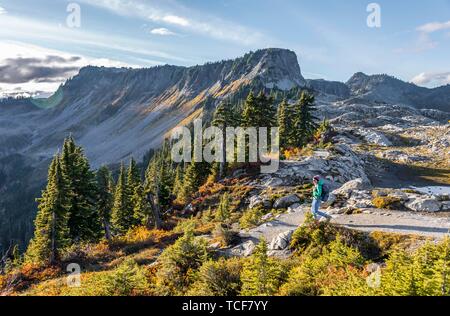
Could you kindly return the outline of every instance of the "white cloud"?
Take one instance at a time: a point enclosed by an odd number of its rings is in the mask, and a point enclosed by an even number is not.
[[[173,32],[166,28],[155,28],[150,31],[151,34],[165,36],[170,36],[175,35],[177,34]]]
[[[450,21],[446,21],[448,22],[434,22],[428,23],[418,27],[417,30],[418,31],[424,33],[432,33],[443,30],[450,29]]]
[[[411,82],[415,83],[417,85],[433,87],[436,86],[441,86],[443,85],[450,84],[450,72],[427,72],[429,73],[424,72],[417,75],[411,79]]]
[[[170,25],[181,28],[191,32],[211,37],[215,39],[235,42],[244,45],[260,45],[263,39],[263,35],[257,31],[249,29],[234,22],[227,21],[202,13],[196,12],[178,5],[173,1],[169,2],[171,6],[169,9],[165,9],[160,6],[158,7],[139,0],[78,0],[81,2],[108,10],[118,15],[136,17],[149,21],[157,23]]]
[[[7,12],[5,8],[4,10],[4,8],[0,6],[0,15],[8,13]]]
[[[167,15],[162,17],[162,21],[166,22],[167,23],[181,26],[186,27],[192,24],[191,23],[191,22],[185,18],[174,15]]]
[[[39,46],[13,41],[2,41],[0,44],[0,67],[15,59],[26,59],[41,60],[40,65],[50,68],[55,67],[59,67],[74,68],[66,74],[70,77],[77,74],[79,68],[89,65],[111,67],[138,67],[137,65],[129,64],[118,61],[105,58],[94,58],[86,56],[80,56],[57,50],[50,49]],[[37,94],[48,94],[54,92],[67,78],[58,76],[47,80],[29,80],[28,82],[14,83],[0,82],[0,97],[11,95],[28,95],[33,96]],[[20,74],[23,75],[28,70],[24,68]]]
[[[92,33],[82,29],[76,29],[68,28],[30,19],[25,19],[8,15],[0,19],[0,37],[7,39],[16,39],[24,42],[33,41],[51,41],[55,43],[59,43],[73,47],[74,43],[78,47],[92,47],[104,49],[109,51],[114,50],[122,53],[126,53],[126,56],[130,58],[136,54],[141,55],[136,57],[144,57],[148,60],[158,58],[185,63],[191,63],[195,62],[187,58],[172,54],[154,47],[156,44],[113,35],[108,37],[103,34]],[[154,66],[162,63],[160,61],[153,61]],[[33,30],[32,34],[29,30]]]

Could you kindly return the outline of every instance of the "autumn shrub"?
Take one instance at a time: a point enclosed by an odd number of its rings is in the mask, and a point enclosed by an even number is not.
[[[196,280],[188,291],[187,295],[198,296],[237,296],[239,293],[242,285],[240,276],[243,264],[243,260],[239,258],[235,258],[227,259],[221,258],[216,261],[210,260],[205,262],[200,268],[196,276]]]
[[[398,198],[390,196],[377,196],[372,199],[372,202],[375,207],[379,209],[394,209],[398,208],[401,200]]]
[[[337,238],[322,248],[320,252],[314,251],[308,251],[302,254],[300,264],[291,270],[289,277],[287,282],[280,287],[280,294],[286,296],[315,296],[323,294],[324,288],[332,287],[340,281],[345,282],[348,275],[348,269],[352,268],[361,269],[363,267],[364,259],[357,249],[345,245],[338,235]]]
[[[215,241],[220,242],[221,246],[223,247],[227,247],[231,245],[237,240],[238,236],[238,232],[235,231],[231,229],[228,225],[221,223],[217,223],[214,230],[213,231],[213,237]]]
[[[244,212],[239,221],[240,227],[244,229],[249,229],[257,226],[261,223],[261,219],[265,214],[265,210],[261,207],[255,207],[257,208],[250,209]]]
[[[178,239],[175,243],[164,250],[159,259],[160,268],[156,274],[156,292],[160,295],[183,295],[194,280],[196,272],[199,268],[208,258],[207,243],[205,239],[195,237],[192,229],[187,229],[182,237]]]
[[[104,287],[107,295],[112,296],[142,296],[150,293],[150,286],[146,276],[145,269],[137,265],[135,261],[131,259],[127,259],[113,271],[104,277]]]
[[[280,266],[277,260],[268,257],[267,252],[267,244],[265,240],[261,240],[256,247],[254,252],[250,258],[244,263],[243,269],[241,274],[242,288],[240,294],[244,296],[270,296],[275,294],[282,282],[282,278],[283,274]]]

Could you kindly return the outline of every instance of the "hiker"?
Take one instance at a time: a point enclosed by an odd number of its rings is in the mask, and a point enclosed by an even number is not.
[[[311,211],[313,215],[314,219],[319,220],[320,218],[321,217],[328,221],[331,219],[331,216],[325,213],[319,211],[320,206],[321,202],[325,202],[328,200],[329,192],[328,186],[324,186],[324,181],[321,176],[317,175],[318,176],[314,176],[313,181],[314,186],[313,193],[313,199],[312,204]]]

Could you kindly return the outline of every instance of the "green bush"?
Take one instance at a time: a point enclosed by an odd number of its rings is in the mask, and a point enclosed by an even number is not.
[[[104,282],[107,295],[114,296],[123,296],[140,295],[144,295],[149,293],[150,286],[143,268],[138,266],[135,261],[131,259],[127,259],[121,264],[111,273],[106,275]]]
[[[257,226],[261,223],[261,219],[265,214],[264,210],[260,207],[252,209],[250,209],[245,212],[244,213],[241,218],[239,222],[240,223],[240,227],[244,229],[249,229]]]
[[[197,274],[197,279],[189,290],[187,294],[194,296],[236,296],[239,294],[241,287],[241,281],[240,276],[242,269],[242,259],[234,258],[226,260],[222,258],[217,261],[209,260],[202,265]]]
[[[259,244],[257,245],[253,254],[244,265],[241,275],[242,286],[241,295],[246,296],[270,296],[275,294],[282,282],[283,274],[277,261],[267,256],[267,245],[265,240],[261,240]]]
[[[192,230],[186,230],[184,236],[178,239],[175,243],[164,250],[159,259],[160,267],[156,274],[156,292],[160,295],[183,295],[194,280],[195,273],[204,262],[208,259],[207,242],[205,239],[195,237]]]
[[[324,293],[325,288],[332,287],[341,282],[347,282],[348,271],[354,268],[361,269],[365,261],[357,249],[345,245],[339,235],[335,240],[323,247],[320,253],[311,251],[304,254],[301,258],[300,265],[296,267],[290,272],[288,280],[280,289],[280,294],[286,296],[313,296],[320,295]]]

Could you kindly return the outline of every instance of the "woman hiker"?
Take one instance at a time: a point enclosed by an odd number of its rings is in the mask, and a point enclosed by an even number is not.
[[[328,189],[327,187],[324,191],[324,181],[321,176],[316,175],[318,176],[314,176],[313,181],[314,186],[313,193],[313,200],[311,210],[313,216],[315,220],[324,220],[329,221],[331,220],[331,216],[327,214],[320,211],[319,212],[320,205],[322,201],[326,201],[328,198]]]

